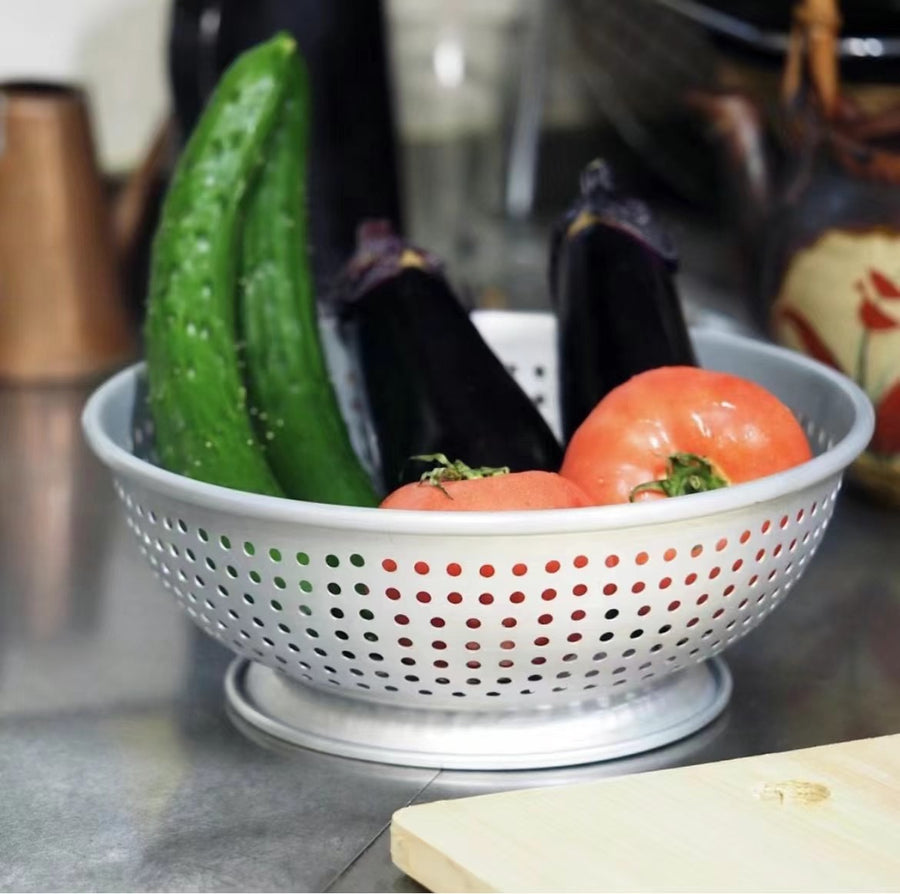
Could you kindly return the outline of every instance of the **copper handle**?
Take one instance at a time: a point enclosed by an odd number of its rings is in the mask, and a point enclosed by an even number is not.
[[[837,112],[839,95],[839,80],[837,46],[841,23],[841,19],[836,0],[800,0],[793,9],[793,19],[782,81],[782,100],[789,109],[802,96],[805,87],[809,86],[825,119],[832,120]]]

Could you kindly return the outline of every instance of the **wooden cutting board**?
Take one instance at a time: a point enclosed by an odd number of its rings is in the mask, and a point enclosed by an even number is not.
[[[666,891],[719,892],[742,891],[900,891],[900,734],[787,752],[613,778],[587,783],[461,798],[403,808],[392,816],[391,856],[398,867],[431,891],[557,891]]]

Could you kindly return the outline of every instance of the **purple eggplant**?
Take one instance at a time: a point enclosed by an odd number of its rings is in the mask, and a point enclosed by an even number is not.
[[[550,262],[550,289],[558,321],[558,347],[562,431],[566,442],[592,409],[612,389],[637,373],[664,365],[697,365],[676,287],[677,256],[670,240],[654,219],[647,204],[618,190],[611,168],[603,160],[595,160],[582,171],[579,196],[553,228]]]
[[[443,273],[438,259],[396,236],[385,222],[373,221],[360,226],[356,253],[346,265],[333,296],[345,338],[360,367],[386,489],[418,479],[424,468],[413,457],[440,453],[473,466],[507,466],[512,471],[559,469],[562,457],[562,447],[539,411],[480,334]]]

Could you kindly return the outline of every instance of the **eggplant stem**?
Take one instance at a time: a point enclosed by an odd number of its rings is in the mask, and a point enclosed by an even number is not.
[[[653,491],[670,497],[702,492],[723,488],[729,486],[729,482],[706,458],[690,453],[676,453],[668,456],[666,475],[660,479],[642,483],[633,488],[629,496],[629,501],[634,502],[637,495],[644,492]]]

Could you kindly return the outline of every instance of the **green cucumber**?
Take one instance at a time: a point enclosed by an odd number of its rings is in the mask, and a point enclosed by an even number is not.
[[[235,334],[236,263],[242,214],[249,190],[263,160],[263,151],[283,103],[288,72],[296,56],[294,40],[283,33],[244,52],[224,73],[181,154],[165,197],[152,249],[148,305],[144,331],[151,412],[160,462],[164,467],[179,474],[239,490],[278,495],[282,493],[251,422]]]
[[[299,56],[293,56],[287,73],[287,88],[277,124],[270,137],[264,165],[249,197],[243,225],[238,311],[246,362],[245,374],[250,397],[250,411],[263,442],[270,467],[287,496],[315,502],[372,506],[379,502],[371,481],[354,450],[331,382],[319,332],[315,294],[307,243],[306,161],[309,138],[309,86],[306,70]]]

